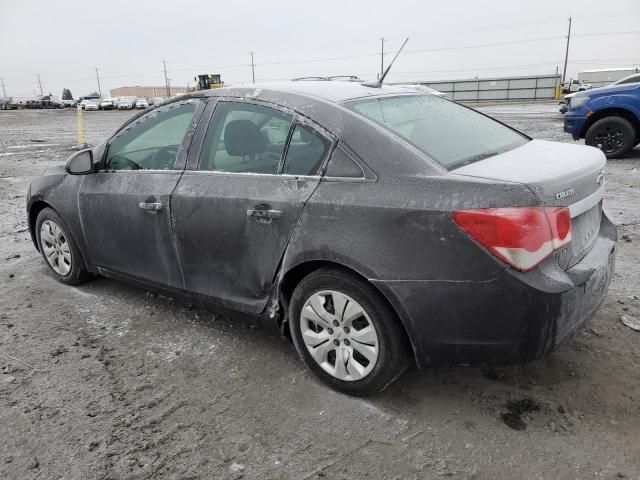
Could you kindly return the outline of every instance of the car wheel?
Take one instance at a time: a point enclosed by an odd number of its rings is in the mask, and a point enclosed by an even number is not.
[[[585,136],[585,144],[601,149],[608,159],[614,158],[618,158],[630,151],[633,147],[636,134],[632,125],[629,121],[624,118],[616,116],[610,116],[599,120],[590,126]]]
[[[38,214],[36,225],[36,235],[39,248],[45,261],[58,280],[66,284],[75,285],[87,280],[89,276],[85,263],[66,225],[58,214],[52,208],[45,208]]]
[[[289,304],[289,327],[296,349],[308,368],[324,382],[336,390],[353,395],[366,395],[384,390],[399,377],[408,365],[409,353],[409,342],[396,314],[386,301],[372,285],[356,276],[336,268],[324,268],[311,273],[300,282],[294,291]]]

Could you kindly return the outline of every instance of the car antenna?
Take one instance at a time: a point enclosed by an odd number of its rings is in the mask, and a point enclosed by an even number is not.
[[[362,83],[363,87],[364,86],[375,88],[381,88],[383,82],[390,70],[392,66],[396,59],[399,55],[408,41],[410,37],[407,37],[389,65],[388,66],[382,75],[379,79],[375,81],[371,81]]]

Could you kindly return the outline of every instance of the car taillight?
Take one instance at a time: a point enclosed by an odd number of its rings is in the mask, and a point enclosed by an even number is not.
[[[517,208],[497,208],[462,210],[453,213],[453,221],[479,243],[499,258],[520,271],[527,271],[532,269],[555,251],[563,247],[571,241],[571,218],[568,208],[562,207],[521,207]]]

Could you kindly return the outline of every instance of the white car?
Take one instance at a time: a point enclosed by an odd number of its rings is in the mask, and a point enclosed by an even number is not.
[[[118,102],[118,109],[120,110],[127,109],[131,109],[135,108],[135,99],[130,97],[121,97]]]
[[[87,103],[94,101],[98,101],[95,99],[83,99],[80,103],[81,108],[84,109],[86,108]]]
[[[102,110],[111,110],[115,108],[115,104],[113,99],[109,98],[106,98],[101,100],[99,104],[99,108]]]
[[[145,109],[149,107],[149,105],[148,101],[144,98],[139,98],[136,100],[135,107],[138,109]]]
[[[90,100],[86,100],[84,103],[84,108],[86,111],[95,110],[95,111],[99,110],[99,105],[98,100],[92,100],[94,99]]]

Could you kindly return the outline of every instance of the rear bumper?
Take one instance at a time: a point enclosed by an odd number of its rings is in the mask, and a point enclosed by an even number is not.
[[[593,317],[605,295],[614,270],[616,233],[615,227],[603,213],[599,237],[594,247],[580,263],[565,272],[558,268],[552,256],[538,269],[524,274],[509,269],[488,282],[414,281],[373,281],[389,298],[400,313],[413,344],[419,366],[462,364],[522,364],[547,356],[562,342]]]

